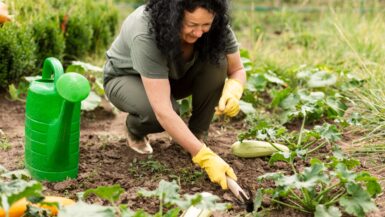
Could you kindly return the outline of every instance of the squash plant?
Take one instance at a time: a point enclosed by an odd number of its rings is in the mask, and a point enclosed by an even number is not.
[[[88,204],[82,201],[79,202],[72,206],[64,207],[59,213],[59,217],[89,216],[102,217],[112,217],[119,216],[126,217],[130,216],[147,217],[153,216],[156,217],[168,216],[166,217],[176,217],[180,215],[182,211],[193,205],[194,206],[201,209],[214,210],[224,210],[228,208],[227,204],[217,202],[219,198],[213,195],[209,196],[203,196],[201,192],[194,195],[185,194],[184,196],[179,195],[179,187],[175,181],[170,182],[162,180],[159,184],[158,188],[152,191],[145,190],[143,189],[138,192],[140,196],[147,197],[156,197],[159,201],[159,211],[153,215],[148,213],[141,209],[134,211],[124,204],[118,205],[119,196],[125,191],[118,185],[99,187],[85,191],[81,196],[81,199],[86,199],[92,195],[95,195],[109,202],[112,206],[103,206],[92,204]]]
[[[301,171],[292,170],[292,175],[285,175],[283,172],[269,173],[259,177],[258,181],[269,180],[273,180],[276,186],[269,188],[260,188],[258,193],[269,197],[272,203],[278,204],[296,209],[303,212],[312,213],[317,217],[338,216],[342,216],[342,212],[348,213],[354,216],[363,217],[368,213],[377,209],[373,199],[382,191],[376,177],[372,176],[366,172],[354,172],[353,169],[359,165],[359,161],[345,156],[339,150],[333,151],[333,156],[327,159],[326,163],[316,158],[311,159],[310,166],[305,168]],[[300,153],[294,151],[288,154],[286,153],[280,153],[270,159],[270,164],[279,161],[283,161],[289,164],[294,168],[292,158]],[[262,197],[259,195],[259,205]]]

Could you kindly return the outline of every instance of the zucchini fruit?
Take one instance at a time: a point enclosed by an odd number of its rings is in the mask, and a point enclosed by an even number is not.
[[[232,143],[231,149],[232,153],[237,156],[239,157],[250,158],[256,157],[269,156],[278,151],[289,152],[289,148],[287,146],[276,143],[271,144],[271,143],[263,141],[251,140],[243,140],[242,142],[238,141],[233,144]]]

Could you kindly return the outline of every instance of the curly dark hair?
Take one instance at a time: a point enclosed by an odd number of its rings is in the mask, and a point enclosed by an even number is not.
[[[182,27],[182,23],[185,11],[192,12],[199,7],[203,8],[216,14],[209,32],[204,33],[195,43],[194,46],[199,52],[200,58],[207,59],[214,63],[218,63],[225,50],[225,36],[229,31],[227,27],[229,23],[228,6],[228,0],[149,0],[146,6],[146,11],[149,11],[150,17],[150,31],[155,34],[156,42],[159,49],[170,59],[176,61],[177,67],[184,62],[182,55],[180,32]]]

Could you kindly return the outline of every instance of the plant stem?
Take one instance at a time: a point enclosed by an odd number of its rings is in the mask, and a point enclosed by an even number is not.
[[[326,205],[324,206],[328,206],[336,202],[337,202],[338,199],[346,193],[344,188],[343,190],[342,188],[342,192],[336,195],[332,198],[333,199],[328,202],[324,204]]]
[[[302,140],[302,136],[304,127],[306,120],[306,114],[305,112],[301,126],[298,140],[297,145],[298,148],[301,144]]]
[[[291,189],[290,188],[290,193],[292,193],[292,194],[297,200],[302,202],[302,199]]]
[[[306,155],[311,153],[323,147],[324,146],[325,146],[326,141],[323,142],[316,147],[312,149],[309,151],[307,151]]]
[[[289,204],[275,199],[272,199],[273,202],[289,207],[303,212],[310,213],[310,212],[300,207],[298,207],[294,205]]]
[[[165,193],[162,193],[160,200],[159,210],[160,216],[163,216],[163,202],[165,197]]]
[[[292,159],[290,161],[290,165],[294,173],[297,174],[297,171],[295,167]]]
[[[309,148],[311,145],[315,144],[315,142],[319,141],[317,140],[313,140],[315,141],[310,142],[302,148],[305,149]]]
[[[325,189],[317,196],[315,200],[317,201],[325,194],[339,185],[340,185],[340,183],[336,183],[338,184],[335,184]]]

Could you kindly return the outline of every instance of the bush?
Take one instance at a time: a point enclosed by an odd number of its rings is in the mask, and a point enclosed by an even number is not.
[[[35,55],[35,44],[32,38],[31,29],[27,26],[18,26],[13,23],[5,23],[0,29],[0,87],[5,88],[12,82],[17,81],[21,77],[32,73],[36,70],[35,63],[36,58]]]
[[[118,21],[118,12],[106,4],[93,4],[89,10],[91,10],[94,12],[88,18],[93,30],[93,35],[90,50],[92,52],[96,52],[106,48],[110,44],[112,39],[115,34],[116,28]]]
[[[87,18],[79,13],[74,13],[69,15],[68,21],[64,35],[65,37],[65,59],[72,60],[78,59],[84,57],[87,53],[91,45],[91,41],[93,34],[92,28],[89,23]],[[63,20],[65,16],[64,14],[62,20]]]
[[[36,58],[37,68],[41,68],[44,60],[48,57],[55,57],[59,59],[62,59],[64,53],[65,43],[63,34],[59,27],[59,22],[57,17],[53,17],[44,20],[42,19],[36,20],[33,24],[33,37],[35,41],[36,45]]]

